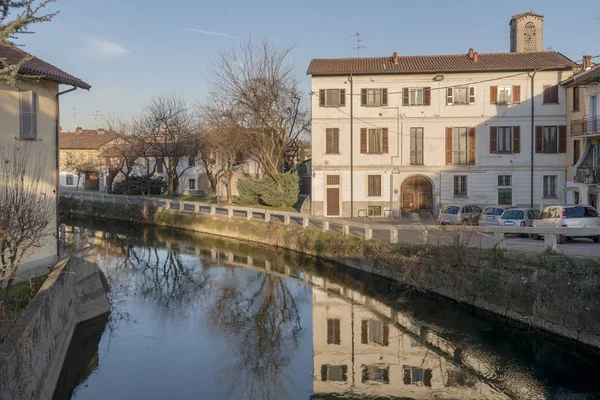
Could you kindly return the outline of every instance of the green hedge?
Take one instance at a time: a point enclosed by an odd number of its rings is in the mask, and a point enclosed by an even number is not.
[[[299,178],[297,172],[289,172],[281,174],[281,184],[278,185],[275,180],[269,177],[265,177],[261,179],[252,178],[248,178],[238,183],[238,195],[234,201],[236,204],[245,205],[253,205],[262,204],[274,207],[292,207],[297,203],[299,195]]]
[[[123,195],[142,195],[147,194],[149,183],[150,193],[148,194],[159,195],[166,191],[168,187],[168,183],[161,178],[146,178],[148,179],[133,177],[113,184],[113,193]]]

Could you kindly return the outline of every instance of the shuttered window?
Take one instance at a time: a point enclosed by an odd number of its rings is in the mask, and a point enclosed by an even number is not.
[[[445,140],[446,144],[446,165],[475,165],[475,127],[447,127],[446,130]]]
[[[573,86],[573,111],[579,111],[580,109],[580,88],[579,86],[575,86],[574,88]]]
[[[385,346],[389,346],[389,323],[383,323],[382,321],[373,319],[366,319],[361,321],[361,343],[366,344],[370,343]]]
[[[559,153],[566,153],[567,135],[567,128],[565,124],[560,126],[536,126],[535,133],[535,153],[548,153],[552,154]]]
[[[37,125],[37,117],[38,101],[37,94],[32,91],[20,91],[20,139],[29,140],[35,140],[38,138]]]
[[[371,196],[376,197],[381,196],[381,175],[368,175],[368,196]]]
[[[424,165],[423,154],[423,128],[410,128],[410,165]]]
[[[475,104],[475,98],[476,90],[474,86],[459,86],[457,87],[450,87],[446,89],[447,98],[446,101],[447,105],[470,105]]]
[[[512,127],[490,127],[490,154],[503,153],[520,153],[520,126],[514,126]]]
[[[321,365],[321,381],[347,381],[347,365]]]
[[[361,153],[366,154],[384,154],[388,153],[389,149],[388,138],[388,128],[375,129],[361,128],[360,135],[360,147]]]
[[[326,154],[339,154],[339,128],[326,128]]]
[[[544,85],[543,99],[543,103],[546,104],[558,104],[559,102],[559,89],[558,85]]]
[[[340,334],[340,319],[327,319],[327,344],[334,344],[338,345],[341,343]]]
[[[319,92],[319,107],[344,107],[346,102],[345,99],[346,95],[345,94],[345,89],[320,89]]]
[[[375,107],[388,105],[388,92],[387,88],[365,88],[361,90],[361,106]]]
[[[374,365],[362,366],[362,383],[369,382],[376,382],[380,383],[389,384],[390,380],[389,373],[389,366]]]

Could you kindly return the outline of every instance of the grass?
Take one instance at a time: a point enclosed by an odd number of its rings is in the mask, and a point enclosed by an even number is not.
[[[36,277],[27,282],[23,282],[16,285],[12,286],[9,292],[8,300],[4,304],[0,305],[0,344],[10,332],[13,326],[19,319],[31,302],[33,298],[39,290],[45,281],[48,275]]]

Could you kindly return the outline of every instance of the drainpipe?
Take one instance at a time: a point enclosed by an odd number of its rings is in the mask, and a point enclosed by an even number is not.
[[[531,154],[530,177],[531,181],[530,196],[530,208],[534,209],[534,165],[535,143],[535,120],[534,116],[535,108],[534,83],[534,78],[536,73],[535,69],[533,72],[528,74],[531,79]]]
[[[56,164],[54,173],[55,175],[56,199],[56,226],[57,250],[57,258],[60,257],[59,224],[59,185],[60,153],[60,117],[59,96],[69,93],[73,91],[77,90],[77,87],[72,87],[72,88],[59,92],[55,96],[55,113],[56,117],[55,130],[55,162]]]

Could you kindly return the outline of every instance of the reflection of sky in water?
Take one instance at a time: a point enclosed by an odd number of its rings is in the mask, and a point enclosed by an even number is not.
[[[588,393],[581,398],[593,398],[591,391],[599,392],[599,383],[586,377],[593,374],[592,363],[600,359],[584,353],[562,352],[562,346],[524,332],[508,329],[502,324],[477,318],[450,303],[411,294],[396,302],[389,292],[389,283],[360,275],[344,274],[330,266],[318,266],[312,260],[303,265],[288,260],[286,267],[280,253],[222,241],[216,244],[205,237],[195,237],[176,245],[187,255],[163,250],[175,247],[165,238],[159,249],[113,242],[97,243],[99,257],[113,290],[113,313],[99,345],[99,366],[75,392],[75,399],[155,399],[288,398],[297,399],[320,398],[328,394],[343,393],[359,398],[366,396],[469,399],[542,399],[560,393],[568,395],[574,390]],[[163,231],[144,230],[156,235]]]

